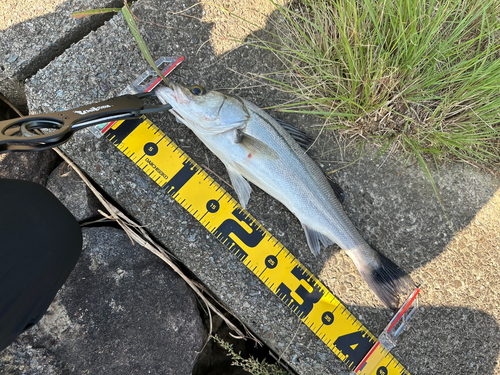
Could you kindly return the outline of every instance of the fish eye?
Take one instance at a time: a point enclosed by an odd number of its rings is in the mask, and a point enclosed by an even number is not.
[[[192,86],[190,90],[191,90],[192,94],[197,95],[195,96],[200,96],[205,94],[206,92],[205,88],[201,86],[197,85],[193,86]]]

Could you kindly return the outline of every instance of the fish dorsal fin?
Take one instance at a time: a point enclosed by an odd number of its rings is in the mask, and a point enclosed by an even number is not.
[[[273,117],[274,120],[281,125],[303,149],[306,150],[311,146],[314,139],[306,133],[294,126],[280,119]]]
[[[249,184],[241,174],[231,167],[226,166],[226,168],[230,178],[232,184],[238,197],[239,202],[242,207],[245,208],[249,200],[252,190]]]
[[[327,175],[327,179],[332,189],[340,203],[343,204],[345,200],[345,193],[341,186],[334,181]]]
[[[310,228],[303,224],[302,225],[306,236],[307,242],[313,254],[317,257],[320,252],[320,241],[324,247],[328,247],[334,243],[329,238],[322,234]]]
[[[247,152],[253,156],[272,160],[276,160],[280,158],[277,152],[269,146],[256,138],[245,133],[239,129],[235,129],[235,143],[240,144]]]

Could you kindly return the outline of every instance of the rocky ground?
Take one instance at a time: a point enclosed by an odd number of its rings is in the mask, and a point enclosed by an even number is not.
[[[446,216],[418,165],[403,164],[395,154],[377,158],[372,149],[355,164],[358,155],[352,151],[340,151],[336,135],[323,133],[310,153],[343,188],[347,198],[343,208],[365,238],[422,284],[421,306],[409,331],[405,333],[393,352],[412,374],[500,374],[499,244],[500,182],[493,174],[462,165],[447,164],[433,170]],[[0,372],[8,374],[120,373],[222,373],[222,367],[208,349],[198,356],[207,334],[194,297],[182,281],[145,250],[128,244],[125,235],[113,227],[84,228],[84,255],[42,322],[0,354]],[[80,132],[62,148],[109,197],[139,222],[172,253],[293,370],[301,374],[347,374],[346,368],[297,318],[207,232],[105,140],[97,140],[90,133]],[[20,107],[35,113],[55,111],[104,100],[118,94],[146,66],[120,15],[106,21],[71,20],[69,13],[82,8],[112,6],[112,2],[82,0],[48,5],[26,2],[24,12],[18,0],[12,10],[0,5],[0,57],[0,91]],[[186,63],[174,74],[174,80],[189,84],[196,83],[238,94],[264,107],[284,99],[279,93],[248,78],[247,73],[266,73],[281,67],[270,53],[235,43],[228,36],[243,37],[267,25],[272,10],[266,0],[249,2],[221,1],[216,3],[252,20],[255,27],[241,22],[209,3],[139,0],[133,7],[135,15],[152,23],[139,23],[154,56],[186,56]],[[254,189],[248,210],[326,285],[377,336],[390,318],[390,314],[370,292],[345,254],[331,247],[315,259],[308,250],[302,230],[294,216],[260,190]],[[0,177],[30,179],[45,185],[82,221],[95,216],[98,205],[78,178],[61,170],[57,157],[50,151],[37,154],[0,155]],[[155,115],[150,118],[196,161],[227,180],[223,167],[193,135],[166,115]],[[319,121],[274,113],[299,127]],[[320,128],[307,129],[314,136]]]

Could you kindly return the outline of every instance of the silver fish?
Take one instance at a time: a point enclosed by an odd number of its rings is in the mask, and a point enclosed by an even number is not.
[[[225,165],[241,205],[245,207],[250,197],[251,189],[248,180],[281,202],[299,219],[305,232],[309,247],[316,257],[320,251],[320,243],[325,247],[335,243],[342,248],[353,261],[361,275],[379,299],[388,307],[394,310],[398,308],[400,294],[406,294],[413,284],[410,278],[390,260],[375,250],[363,239],[344,212],[323,172],[319,167],[281,126],[268,114],[247,100],[215,91],[208,91],[197,85],[190,89],[176,84],[171,84],[171,88],[163,87],[154,91],[161,102],[172,106],[171,111],[179,121],[189,127]]]

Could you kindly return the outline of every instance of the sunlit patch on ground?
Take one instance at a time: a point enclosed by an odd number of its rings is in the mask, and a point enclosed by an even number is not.
[[[68,0],[61,0],[41,1],[31,0],[32,4],[28,5],[24,1],[22,5],[18,5],[18,0],[3,0],[0,6],[0,30],[4,30],[15,25],[29,20],[34,18],[43,16],[55,12],[58,6],[59,6]]]
[[[465,306],[479,310],[486,311],[494,317],[500,326],[500,310],[497,305],[500,298],[500,239],[500,189],[493,196],[490,200],[477,214],[467,227],[457,233],[442,254],[416,272],[424,283],[423,301],[432,301],[442,306]]]
[[[275,9],[275,7],[270,0],[258,0],[250,2],[243,2],[236,0],[216,0],[210,1],[206,0],[202,0],[203,8],[204,12],[202,20],[207,23],[213,23],[213,27],[210,42],[215,54],[219,56],[237,47],[241,44],[236,40],[243,40],[250,34],[264,27],[269,17]],[[285,2],[282,0],[278,0],[278,5]]]

